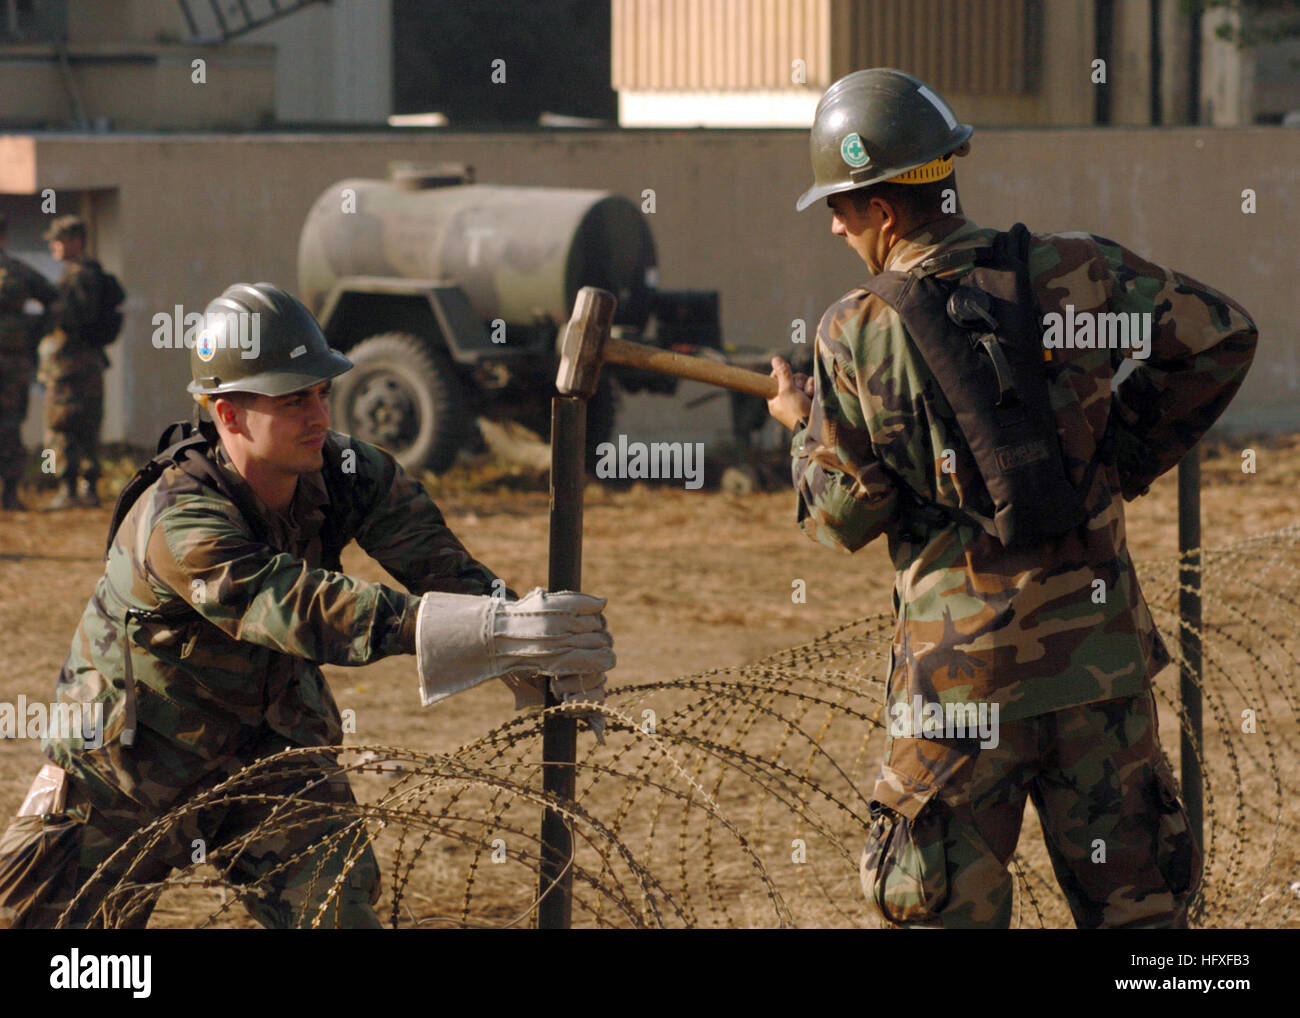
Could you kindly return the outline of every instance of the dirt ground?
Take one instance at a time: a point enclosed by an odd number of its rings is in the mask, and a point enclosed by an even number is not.
[[[882,540],[851,557],[816,545],[796,530],[790,490],[743,496],[644,483],[618,490],[592,482],[586,495],[583,589],[609,598],[607,613],[619,660],[610,685],[669,679],[686,673],[746,663],[782,648],[805,642],[836,624],[889,609],[893,572]],[[0,513],[0,701],[13,702],[21,694],[46,701],[85,603],[99,576],[109,507],[100,510]],[[325,668],[340,707],[357,712],[356,743],[404,746],[427,753],[449,752],[509,718],[512,706],[505,688],[493,682],[426,710],[419,709],[413,659],[397,657],[361,669]],[[1295,498],[1300,487],[1300,435],[1281,439],[1225,441],[1209,449],[1204,466],[1203,529],[1207,546],[1217,545],[1299,522]],[[484,484],[453,475],[430,486],[449,523],[468,548],[521,592],[546,581],[547,494],[534,482],[509,477]],[[1176,554],[1176,480],[1172,471],[1128,509],[1129,544],[1137,561]],[[12,816],[42,759],[33,741],[0,741],[0,818]],[[354,546],[344,556],[344,569],[368,580],[386,575]],[[188,914],[184,907],[159,910],[156,925],[187,925],[207,908],[200,900]],[[1256,473],[1242,473],[1242,448],[1256,450]],[[806,603],[792,602],[792,582],[806,582]],[[28,503],[42,503],[50,496],[31,492]]]

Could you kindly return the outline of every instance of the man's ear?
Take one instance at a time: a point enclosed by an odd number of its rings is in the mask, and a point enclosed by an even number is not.
[[[233,401],[222,397],[215,397],[209,405],[210,412],[214,420],[228,430],[238,432],[238,408]]]
[[[877,205],[881,219],[880,231],[882,235],[897,237],[902,235],[900,213],[898,209],[886,199],[879,197],[873,197],[872,202]]]

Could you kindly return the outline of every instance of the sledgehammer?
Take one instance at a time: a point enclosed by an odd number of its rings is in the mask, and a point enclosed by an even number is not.
[[[586,301],[609,300],[611,317],[614,298],[605,291],[584,286],[576,299],[574,317],[560,340],[560,363],[556,382],[559,393],[589,398],[595,393],[602,363],[617,364],[703,382],[731,390],[768,399],[775,397],[778,390],[777,382],[772,376],[734,366],[612,337],[608,325],[604,329],[572,327]],[[583,294],[601,294],[600,298]]]
[[[617,299],[609,292],[593,287],[582,287],[559,344],[560,362],[552,405],[552,461],[548,585],[552,591],[580,589],[581,567],[586,401],[596,393],[602,363],[610,362],[700,381],[770,400],[777,393],[777,382],[769,375],[610,337]],[[547,807],[542,818],[539,875],[538,928],[567,929],[571,921],[573,844],[571,832],[562,813]],[[561,801],[574,799],[577,722],[571,714],[549,713],[543,723],[543,790]],[[559,705],[547,686],[547,708]]]

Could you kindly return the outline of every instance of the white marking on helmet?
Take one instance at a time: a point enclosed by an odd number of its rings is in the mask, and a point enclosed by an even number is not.
[[[941,99],[926,86],[922,85],[918,89],[918,93],[933,105],[943,117],[950,130],[956,128],[957,122],[955,117],[945,102]]]
[[[290,358],[294,359],[305,354],[308,348],[304,345],[300,345],[293,349],[290,354]]]

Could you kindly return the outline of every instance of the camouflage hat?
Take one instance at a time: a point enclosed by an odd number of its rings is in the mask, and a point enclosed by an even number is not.
[[[925,183],[948,176],[952,171],[950,154],[962,147],[974,131],[970,125],[959,124],[946,102],[919,79],[893,68],[875,68],[851,73],[834,83],[820,99],[811,131],[811,157],[816,181],[798,200],[795,208],[800,212],[824,197],[888,180],[904,183]]]
[[[302,304],[277,285],[263,282],[254,284],[238,283],[229,287],[205,308],[203,329],[196,338],[191,353],[192,380],[186,390],[197,396],[239,391],[279,396],[302,390],[343,373],[353,366],[348,358],[330,348],[316,320]]]
[[[54,219],[44,234],[44,238],[48,241],[53,240],[60,240],[66,237],[75,235],[84,238],[86,231],[84,221],[77,215],[64,215]]]

